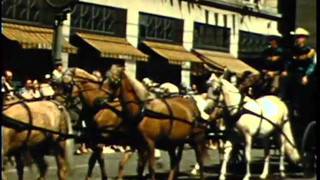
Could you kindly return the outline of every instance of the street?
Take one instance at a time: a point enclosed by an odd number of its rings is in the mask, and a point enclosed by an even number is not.
[[[186,149],[183,154],[182,161],[180,164],[180,174],[178,179],[200,179],[196,176],[192,176],[190,173],[195,161],[194,153],[192,150]],[[209,150],[210,158],[205,158],[205,173],[206,179],[218,179],[219,165],[219,158],[217,150]],[[85,177],[87,169],[87,162],[90,155],[74,155],[73,171],[69,179],[76,179],[81,180]],[[105,158],[108,177],[112,179],[116,179],[118,170],[117,171],[119,159],[122,157],[122,153],[116,153],[104,154]],[[261,150],[254,149],[252,157],[253,162],[251,166],[252,170],[253,179],[258,179],[263,167],[262,161],[263,151]],[[156,171],[157,175],[157,179],[166,179],[169,171],[169,159],[167,153],[162,152],[162,158],[157,163]],[[125,179],[137,179],[136,170],[137,157],[136,154],[130,159],[128,164],[125,168]],[[241,179],[246,171],[242,165],[240,169],[238,165],[235,167],[230,166],[227,179]],[[310,178],[303,178],[302,173],[300,172],[294,172],[287,168],[287,180],[316,180],[316,177]],[[49,171],[47,177],[48,180],[53,180],[57,179],[56,172],[56,167],[54,159],[51,157],[47,157],[49,164]],[[278,168],[278,160],[273,159],[271,162],[271,167],[270,172],[274,172],[269,179],[280,179]],[[25,168],[25,179],[27,180],[36,179],[38,173],[36,168],[34,165],[31,170],[29,168]],[[6,174],[9,180],[16,180],[17,176],[14,167],[7,165],[7,170]],[[98,165],[96,164],[93,175],[92,180],[100,180],[100,171]],[[146,167],[145,173],[147,173],[147,169]]]

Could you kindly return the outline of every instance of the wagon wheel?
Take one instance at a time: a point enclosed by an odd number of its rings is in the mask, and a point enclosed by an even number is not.
[[[303,156],[303,160],[304,174],[306,177],[312,177],[315,175],[316,163],[316,148],[315,139],[316,125],[316,121],[313,121],[309,123],[306,128],[303,135],[301,148]]]

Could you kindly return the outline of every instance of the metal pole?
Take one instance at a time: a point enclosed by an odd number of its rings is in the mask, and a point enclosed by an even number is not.
[[[56,16],[54,27],[53,41],[52,44],[52,59],[54,64],[60,62],[61,64],[62,60],[61,53],[62,53],[63,41],[63,34],[62,30],[63,26],[63,21],[66,20],[66,15],[65,13],[61,13]]]

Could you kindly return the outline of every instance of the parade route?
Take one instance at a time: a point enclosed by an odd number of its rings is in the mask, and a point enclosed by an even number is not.
[[[180,165],[181,167],[181,171],[178,179],[188,180],[199,179],[198,177],[190,174],[190,171],[195,161],[193,151],[188,149],[184,151],[182,161]],[[218,153],[216,150],[210,150],[210,159],[207,158],[205,161],[205,171],[206,179],[218,179],[219,166]],[[73,171],[69,179],[84,179],[87,169],[87,162],[90,155],[74,155],[74,162]],[[118,170],[118,163],[121,157],[122,157],[122,153],[112,153],[108,154],[104,154],[105,158],[107,171],[108,175],[111,179],[116,179]],[[158,160],[156,169],[157,175],[157,179],[166,179],[168,174],[169,168],[169,159],[166,153],[162,152],[162,159]],[[262,170],[262,160],[263,151],[255,149],[253,152],[253,158],[252,169],[253,179],[258,179],[259,174]],[[138,179],[136,175],[136,168],[137,158],[136,153],[129,161],[128,165],[125,168],[125,179]],[[244,173],[244,169],[241,164],[241,169],[238,164],[237,168],[231,166],[229,171],[228,179],[241,179]],[[49,163],[48,180],[53,180],[57,179],[56,172],[56,166],[53,157],[46,157]],[[287,172],[287,176],[286,180],[316,180],[317,177],[309,178],[303,178],[302,173],[297,172],[293,172],[289,169]],[[31,171],[27,168],[25,168],[25,179],[36,179],[38,171],[34,165]],[[280,179],[278,171],[278,164],[274,159],[271,164],[271,172],[276,172],[269,178],[274,179]],[[10,180],[16,180],[17,178],[15,169],[9,166],[6,174]],[[100,171],[98,165],[96,164],[93,175],[92,180],[100,180]],[[148,172],[146,167],[145,173]],[[234,171],[236,168],[237,172]],[[230,171],[234,172],[232,174]]]

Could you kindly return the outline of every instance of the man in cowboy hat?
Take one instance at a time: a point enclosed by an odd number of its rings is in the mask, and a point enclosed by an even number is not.
[[[313,104],[315,91],[314,87],[315,83],[314,82],[315,78],[314,74],[316,63],[316,50],[306,44],[309,36],[309,32],[304,28],[298,27],[295,31],[290,33],[294,37],[295,43],[293,47],[291,52],[292,56],[287,63],[285,69],[282,74],[285,78],[285,83],[282,90],[281,95],[283,99],[289,101],[292,109],[293,109],[293,113],[298,120],[296,121],[300,124],[295,124],[301,129],[306,123],[314,118],[315,108]],[[297,132],[298,136],[302,136],[302,132]]]
[[[279,89],[280,73],[283,71],[284,67],[284,50],[280,45],[280,43],[282,36],[281,34],[272,34],[268,36],[268,40],[269,44],[267,48],[263,51],[262,56],[263,56],[262,71],[264,73],[271,79],[271,86],[270,93],[277,93],[278,89]]]

